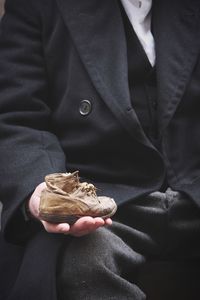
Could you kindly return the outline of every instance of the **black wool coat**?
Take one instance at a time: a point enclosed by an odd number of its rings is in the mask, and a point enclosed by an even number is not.
[[[11,295],[9,299],[41,299],[56,300],[55,279],[55,270],[57,253],[63,238],[46,234],[36,221],[25,221],[21,207],[37,185],[44,180],[44,176],[49,173],[79,170],[82,178],[96,185],[100,193],[114,197],[119,206],[138,197],[160,189],[166,176],[170,188],[186,193],[199,209],[200,203],[200,144],[199,140],[200,124],[200,35],[199,0],[154,0],[153,24],[156,47],[156,56],[159,140],[161,145],[160,152],[154,147],[144,132],[131,103],[128,85],[127,53],[125,36],[118,1],[114,0],[7,0],[5,17],[1,20],[0,33],[0,198],[3,203],[2,230],[7,241],[21,245],[19,258],[20,264],[15,273],[17,279],[13,288],[9,290]],[[48,255],[44,255],[45,249],[49,249]],[[48,276],[44,277],[44,273],[48,268]]]

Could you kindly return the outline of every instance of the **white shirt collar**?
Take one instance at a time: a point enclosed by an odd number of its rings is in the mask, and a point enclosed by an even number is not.
[[[151,14],[152,0],[121,0],[122,4],[123,5],[127,15],[133,27],[133,28],[137,35],[143,47],[152,66],[156,65],[155,64],[155,45],[153,36],[151,32]]]

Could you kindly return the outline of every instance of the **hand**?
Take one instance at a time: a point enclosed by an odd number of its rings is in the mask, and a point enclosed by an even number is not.
[[[79,218],[71,227],[68,223],[53,224],[45,221],[40,221],[44,224],[43,225],[47,232],[54,233],[60,233],[68,235],[72,235],[78,237],[88,234],[105,225],[111,225],[113,221],[109,218],[105,220],[102,220],[104,219],[98,217],[94,218],[87,216]]]
[[[39,219],[39,210],[40,196],[43,189],[47,187],[45,181],[37,186],[30,199],[28,203],[28,206],[31,213],[35,218],[41,221],[46,231],[50,233],[60,233],[68,235],[72,235],[78,237],[88,234],[94,231],[98,228],[107,225],[111,225],[113,221],[109,218],[108,218],[104,220],[103,219],[99,217],[93,218],[89,216],[82,217],[79,219],[72,225],[71,226],[67,223],[54,224]]]

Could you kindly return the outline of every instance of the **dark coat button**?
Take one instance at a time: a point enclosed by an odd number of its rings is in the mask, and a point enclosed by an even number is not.
[[[83,100],[80,102],[79,111],[81,115],[88,115],[90,113],[92,109],[92,105],[90,101],[88,100]]]

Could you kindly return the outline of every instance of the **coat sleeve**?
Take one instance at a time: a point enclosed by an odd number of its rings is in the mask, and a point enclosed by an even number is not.
[[[25,240],[34,232],[40,228],[36,221],[25,222],[21,208],[23,202],[27,199],[38,184],[43,181],[45,175],[54,172],[65,172],[65,156],[57,138],[51,131],[51,110],[48,104],[50,97],[48,93],[48,81],[45,66],[45,60],[43,54],[42,29],[42,24],[38,7],[34,4],[40,1],[29,0],[7,0],[5,9],[5,13],[0,25],[0,200],[3,204],[2,225],[2,229],[7,240],[18,243]]]

